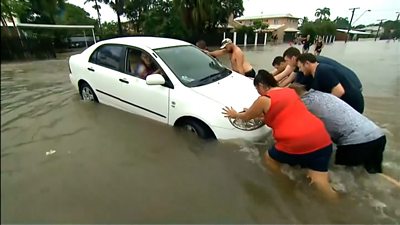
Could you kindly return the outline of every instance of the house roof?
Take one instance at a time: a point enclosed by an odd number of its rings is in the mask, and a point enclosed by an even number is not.
[[[366,27],[358,29],[356,30],[365,31],[378,31],[379,27],[380,26],[370,26]]]
[[[352,34],[358,34],[369,35],[372,33],[359,31],[354,30],[350,30],[349,33]],[[337,31],[345,33],[347,33],[347,30],[343,29],[337,29]]]
[[[284,26],[284,24],[272,24],[274,25],[269,25],[267,29],[265,30],[277,30]]]
[[[250,20],[261,19],[266,19],[281,18],[285,18],[300,19],[299,17],[295,17],[291,14],[290,13],[286,14],[282,14],[266,15],[248,16],[243,16],[233,19],[236,21]]]
[[[299,32],[299,30],[295,28],[289,28],[291,27],[287,28],[283,31],[288,32]]]

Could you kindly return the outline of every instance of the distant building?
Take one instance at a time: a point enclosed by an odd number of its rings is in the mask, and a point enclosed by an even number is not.
[[[380,26],[368,26],[368,27],[357,29],[359,31],[370,33],[370,34],[375,35],[378,33],[378,29],[379,29],[379,35],[383,34],[384,32],[384,28],[381,26],[380,30],[379,27]]]
[[[75,36],[71,37],[64,39],[64,42],[68,43],[69,47],[72,48],[79,48],[89,46],[95,43],[93,37],[91,36],[81,37],[83,36]],[[99,41],[99,37],[97,35],[96,37],[96,41]]]
[[[366,37],[372,34],[368,32],[359,31],[355,30],[350,30],[349,33],[349,41],[353,40],[356,41],[361,37]],[[347,34],[347,30],[345,29],[337,29],[336,35],[335,38],[336,41],[345,41],[346,39]]]
[[[279,14],[277,15],[268,15],[248,16],[244,16],[236,18],[235,17],[235,21],[241,24],[246,26],[250,26],[254,24],[254,21],[261,20],[265,23],[269,25],[267,29],[263,32],[267,32],[273,35],[277,35],[277,41],[279,42],[290,41],[294,40],[297,33],[299,32],[298,27],[298,20],[301,18],[295,17],[291,14]]]

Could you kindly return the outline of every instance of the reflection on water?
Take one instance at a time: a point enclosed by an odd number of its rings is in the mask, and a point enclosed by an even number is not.
[[[173,128],[102,105],[82,102],[69,82],[66,59],[2,65],[1,72],[1,221],[5,223],[207,223],[398,223],[400,217],[399,202],[400,190],[379,175],[369,175],[360,168],[348,169],[332,165],[331,177],[333,185],[343,194],[339,203],[329,203],[318,197],[308,185],[303,171],[284,166],[283,171],[288,176],[283,178],[266,170],[261,163],[261,156],[272,142],[268,140],[263,143],[248,143],[240,140],[232,142],[205,142]],[[363,53],[365,43],[352,43],[344,49],[342,44],[328,46],[322,53],[337,54],[337,59],[346,60],[357,69],[363,82],[366,95],[366,114],[384,128],[388,141],[384,162],[384,172],[398,179],[400,175],[399,160],[400,130],[398,88],[393,82],[398,81],[400,74],[398,62],[393,63],[395,57],[389,57],[381,63],[386,66],[385,79],[375,78],[373,63],[358,65],[353,54]],[[256,68],[271,68],[270,63],[276,54],[281,54],[286,46],[247,48],[246,55]],[[399,55],[398,47],[393,47],[385,55]],[[374,48],[381,50],[385,43],[376,43]],[[361,56],[372,62],[376,61],[372,56]],[[54,150],[55,154],[45,155],[49,150]]]

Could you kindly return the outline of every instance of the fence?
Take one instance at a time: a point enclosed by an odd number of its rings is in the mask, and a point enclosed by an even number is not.
[[[267,45],[268,42],[272,42],[271,37],[271,33],[247,33],[229,32],[225,32],[222,34],[222,38],[221,40],[225,38],[231,38],[231,39],[235,44],[239,45],[248,46]],[[324,41],[324,43],[331,43],[335,42],[335,36],[333,35],[325,35],[327,36],[322,36]],[[286,35],[288,36],[285,36],[283,41],[287,43],[294,41],[295,37],[296,36],[290,35]]]

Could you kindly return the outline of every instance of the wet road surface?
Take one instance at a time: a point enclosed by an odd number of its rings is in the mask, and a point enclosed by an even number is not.
[[[368,175],[362,168],[348,169],[332,165],[331,175],[335,188],[345,192],[338,203],[330,203],[318,197],[304,178],[305,172],[285,166],[284,171],[290,179],[280,177],[264,169],[260,156],[271,143],[257,144],[238,141],[233,143],[207,142],[162,124],[102,105],[82,102],[69,82],[67,59],[2,64],[1,69],[1,223],[8,223],[330,223],[400,223],[400,189],[378,175]],[[384,156],[384,172],[399,181],[400,174],[400,100],[400,43],[370,42],[355,43],[327,45],[321,54],[332,57],[354,69],[363,83],[366,102],[365,114],[383,128],[389,141]],[[272,69],[271,62],[276,55],[281,55],[288,45],[244,47],[246,56],[256,69]],[[227,58],[222,58],[223,63],[228,63]]]

